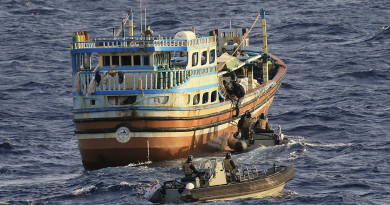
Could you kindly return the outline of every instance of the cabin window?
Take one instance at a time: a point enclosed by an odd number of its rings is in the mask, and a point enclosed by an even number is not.
[[[150,64],[149,59],[149,55],[144,55],[143,58],[143,65],[145,66],[149,66]]]
[[[95,105],[96,104],[96,100],[90,100],[90,105]]]
[[[195,96],[194,94],[193,101],[193,105],[195,105],[199,104],[200,98],[200,94],[196,94]]]
[[[110,66],[110,56],[103,56],[102,59],[103,57],[102,61],[103,59],[103,66]]]
[[[210,51],[210,62],[209,63],[211,64],[215,62],[215,54],[216,50],[214,49]]]
[[[211,102],[215,102],[217,98],[217,91],[213,91],[211,94]]]
[[[209,99],[209,93],[207,92],[203,94],[202,100],[202,104],[204,104],[208,103]]]
[[[112,65],[116,65],[119,66],[119,56],[112,56]]]
[[[131,56],[129,55],[127,56],[121,56],[121,60],[122,66],[131,66]]]
[[[168,103],[169,99],[169,96],[161,96],[153,98],[155,99],[155,103],[161,104],[165,104]]]
[[[197,66],[198,62],[198,52],[196,52],[192,54],[192,66]]]
[[[205,65],[207,62],[207,51],[203,51],[205,52],[202,52],[201,61],[201,65]]]
[[[139,55],[134,55],[133,61],[134,59],[134,65],[141,65],[141,56]]]

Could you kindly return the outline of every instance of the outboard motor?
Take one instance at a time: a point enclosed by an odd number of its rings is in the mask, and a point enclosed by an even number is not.
[[[147,188],[145,193],[144,196],[145,199],[148,200],[153,203],[161,203],[163,201],[163,197],[161,191],[159,190],[163,187],[162,186],[157,180],[148,188]]]

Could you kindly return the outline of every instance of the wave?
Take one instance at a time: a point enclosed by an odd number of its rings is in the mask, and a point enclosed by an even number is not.
[[[385,72],[383,75],[383,73],[371,68],[371,69],[364,71],[347,72],[337,75],[337,78],[355,78],[361,80],[378,80],[380,79],[387,80],[389,79],[388,74],[387,76]]]
[[[317,22],[313,23],[307,23],[301,22],[303,23],[293,23],[280,26],[274,26],[274,29],[277,30],[282,30],[284,31],[286,29],[295,29],[299,30],[307,28],[312,28],[310,29],[317,28],[325,25]]]
[[[299,126],[289,129],[289,132],[300,133],[305,133],[310,132],[315,133],[319,133],[327,131],[334,131],[332,130],[340,131],[344,129],[341,127],[333,127],[325,125],[321,125],[317,124],[318,125],[303,125]]]
[[[371,189],[371,186],[367,184],[365,184],[361,182],[348,182],[343,184],[337,185],[336,185],[330,188],[339,189],[349,189],[347,190],[354,189]]]
[[[163,21],[154,21],[151,25],[151,27],[164,25],[165,26],[172,26],[177,25],[183,23],[177,20],[165,20]]]
[[[281,89],[295,89],[295,86],[291,84],[284,82],[281,84]]]
[[[15,147],[10,144],[11,143],[6,142],[5,143],[1,143],[0,146],[0,154],[6,154],[11,152],[16,149],[15,148]]]
[[[97,190],[97,187],[93,185],[92,185],[88,187],[85,187],[72,191],[71,195],[78,196],[76,195],[87,194],[92,193]]]
[[[383,27],[382,30],[381,30],[371,37],[363,41],[363,42],[367,42],[380,41],[389,39],[390,33],[390,29],[387,28],[389,27]]]
[[[350,143],[334,143],[322,144],[306,143],[304,144],[311,147],[316,147],[331,148],[347,147],[349,147],[354,144]]]
[[[33,9],[23,10],[11,11],[8,13],[15,15],[56,15],[65,14],[66,12],[65,10],[53,8],[42,8],[40,9]]]

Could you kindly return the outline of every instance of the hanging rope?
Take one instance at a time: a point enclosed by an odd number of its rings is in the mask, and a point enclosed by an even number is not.
[[[96,76],[94,75],[88,87],[88,91],[86,95],[86,96],[90,96],[92,94],[96,91]],[[94,74],[98,69],[99,65],[100,64],[98,64],[93,71]]]
[[[255,24],[256,24],[262,13],[262,10],[258,15],[256,19],[247,33],[244,34],[243,39],[240,43],[240,44],[235,50],[232,54],[233,57],[234,55],[238,50],[242,44],[253,28]]]
[[[77,73],[75,77],[75,91],[77,95],[79,95],[81,91],[80,78],[80,72],[77,72]]]

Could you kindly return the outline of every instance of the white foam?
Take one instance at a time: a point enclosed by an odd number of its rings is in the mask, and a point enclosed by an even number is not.
[[[121,182],[120,185],[123,186],[131,186],[131,184],[127,182]]]
[[[123,167],[133,167],[138,166],[147,165],[152,163],[152,161],[145,161],[147,162],[135,163],[131,163]]]
[[[70,194],[75,195],[79,195],[85,193],[87,193],[94,189],[96,189],[96,187],[92,185],[93,186],[85,187],[72,191],[72,193]]]
[[[323,144],[318,144],[306,143],[304,144],[309,146],[316,147],[344,147],[354,145],[351,143],[339,143]]]

